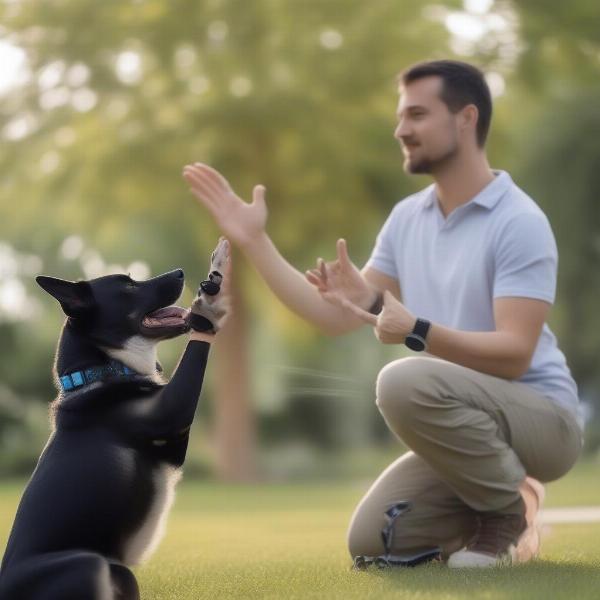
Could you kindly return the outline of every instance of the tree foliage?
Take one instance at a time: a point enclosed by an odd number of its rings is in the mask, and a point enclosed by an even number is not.
[[[67,236],[78,235],[109,264],[128,265],[137,260],[146,261],[154,274],[181,265],[192,283],[204,276],[206,257],[218,234],[208,217],[192,200],[180,176],[182,165],[198,159],[214,165],[229,177],[238,192],[247,199],[254,183],[266,184],[270,233],[284,254],[303,271],[319,256],[332,256],[335,238],[347,237],[352,257],[360,264],[369,254],[374,236],[395,201],[429,182],[404,176],[393,132],[397,72],[418,60],[452,56],[452,38],[439,15],[464,8],[458,0],[428,7],[417,1],[359,0],[104,0],[22,0],[0,4],[0,35],[26,51],[31,78],[0,98],[0,169],[0,237],[23,253],[42,256],[44,272],[75,278],[83,275],[81,261],[66,260],[59,250]],[[598,10],[594,2],[498,1],[491,8],[515,16],[520,47],[509,49],[488,36],[473,48],[469,60],[506,76],[507,90],[496,102],[490,149],[494,165],[514,170],[518,182],[549,212],[561,250],[561,282],[554,322],[575,373],[583,381],[594,382],[593,357],[599,346],[594,310],[598,284],[590,273],[596,271],[598,227],[593,195],[597,182],[598,136],[585,135],[598,129],[596,92],[578,97],[598,74]],[[270,402],[283,412],[291,405],[333,423],[333,410],[314,408],[336,388],[333,380],[313,386],[308,375],[285,376],[270,368],[284,360],[318,372],[332,369],[371,377],[388,354],[371,339],[325,341],[279,305],[240,260],[236,266],[241,310],[247,317],[233,343],[253,349],[248,368],[257,376],[242,386],[255,392],[255,406],[267,413]],[[9,387],[31,396],[49,396],[48,360],[60,320],[54,308],[21,323],[3,323],[4,344],[0,374]],[[353,428],[368,420],[356,397],[345,411]],[[25,269],[30,292],[45,302],[31,284],[31,273]],[[573,326],[583,328],[582,339],[571,336]],[[170,365],[180,347],[174,345],[168,353]],[[302,376],[309,384],[292,383]]]

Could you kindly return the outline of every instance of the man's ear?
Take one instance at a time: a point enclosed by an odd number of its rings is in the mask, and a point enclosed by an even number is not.
[[[81,317],[92,308],[94,304],[94,300],[90,284],[86,281],[74,282],[46,276],[38,276],[35,281],[47,292],[59,301],[64,312],[67,316],[75,318]]]
[[[473,104],[469,104],[461,109],[460,114],[460,122],[461,128],[471,128],[475,133],[479,116],[479,111],[477,107]]]

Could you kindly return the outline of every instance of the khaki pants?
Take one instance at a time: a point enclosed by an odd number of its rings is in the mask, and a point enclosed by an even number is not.
[[[427,547],[440,546],[446,556],[463,547],[477,530],[477,511],[503,511],[519,500],[519,488],[527,475],[545,482],[559,478],[572,467],[582,448],[582,435],[574,417],[526,385],[494,377],[435,358],[419,357],[399,360],[389,364],[380,372],[377,383],[377,404],[389,427],[411,450],[389,466],[375,482],[356,508],[349,528],[348,541],[351,556],[384,554],[381,532],[386,523],[384,512],[399,501],[409,500],[413,509],[399,517],[394,524],[393,553],[400,553]]]

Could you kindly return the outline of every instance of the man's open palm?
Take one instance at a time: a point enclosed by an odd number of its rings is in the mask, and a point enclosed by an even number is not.
[[[228,238],[239,245],[243,245],[249,242],[265,230],[267,215],[264,186],[256,185],[253,191],[253,203],[247,203],[236,194],[226,179],[217,171],[202,163],[195,163],[184,167],[183,176],[190,186],[192,192],[203,206],[207,208],[214,218],[218,226]]]

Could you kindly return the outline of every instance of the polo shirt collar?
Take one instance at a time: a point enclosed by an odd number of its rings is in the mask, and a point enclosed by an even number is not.
[[[494,170],[496,177],[469,202],[489,209],[493,209],[502,197],[509,189],[513,183],[509,174],[505,171],[500,171]]]
[[[475,204],[491,210],[493,209],[502,197],[509,189],[513,183],[512,179],[506,171],[498,170],[493,170],[496,177],[475,196],[470,201],[463,205],[463,207],[468,205]],[[424,203],[424,208],[430,208],[436,203],[437,197],[435,191],[435,186],[433,183],[426,191]]]

